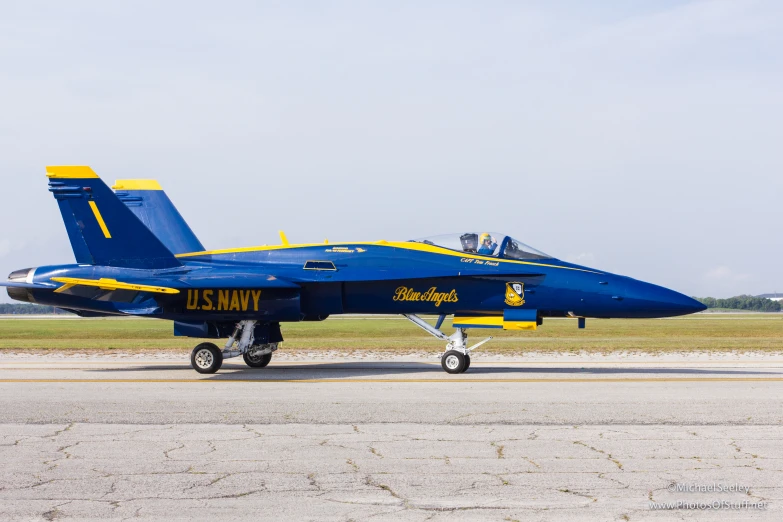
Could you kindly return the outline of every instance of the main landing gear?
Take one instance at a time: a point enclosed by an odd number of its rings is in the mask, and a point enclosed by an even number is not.
[[[254,344],[254,330],[257,322],[251,319],[238,322],[234,331],[222,351],[214,343],[201,343],[194,348],[191,354],[191,365],[198,372],[204,374],[211,374],[217,372],[222,365],[224,359],[235,357],[242,355],[246,364],[253,368],[265,368],[272,359],[272,353],[277,350],[279,343]]]
[[[444,315],[439,316],[438,322],[434,327],[416,315],[412,314],[403,314],[403,316],[430,334],[439,339],[447,341],[447,345],[445,351],[441,357],[441,366],[447,373],[454,374],[464,373],[470,366],[470,352],[492,339],[494,337],[489,337],[474,345],[466,349],[467,341],[467,333],[465,329],[461,328],[457,328],[454,334],[448,336],[439,330],[445,318]]]

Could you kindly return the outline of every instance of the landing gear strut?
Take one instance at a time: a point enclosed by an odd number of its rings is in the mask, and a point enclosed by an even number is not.
[[[272,352],[277,349],[278,343],[267,343],[269,344],[264,344],[252,346],[248,352],[243,355],[243,359],[248,366],[254,368],[263,368],[268,365],[272,358]]]
[[[237,323],[233,333],[222,351],[215,345],[211,343],[202,343],[195,347],[191,355],[191,365],[198,372],[204,374],[211,374],[217,372],[220,368],[224,359],[235,357],[242,355],[245,362],[248,366],[255,368],[265,368],[271,360],[273,352],[277,350],[279,343],[254,344],[254,332],[257,321],[253,320],[242,320]]]
[[[430,334],[439,339],[447,341],[447,345],[445,351],[441,356],[441,363],[442,367],[447,373],[456,374],[465,372],[470,366],[470,352],[492,339],[494,337],[489,337],[474,345],[466,349],[467,341],[467,333],[465,329],[461,328],[457,328],[454,334],[448,336],[439,330],[439,328],[446,316],[440,316],[437,323],[437,327],[434,327],[416,315],[412,314],[403,314],[403,316]]]

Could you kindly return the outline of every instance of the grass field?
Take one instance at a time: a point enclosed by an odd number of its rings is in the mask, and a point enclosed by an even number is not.
[[[783,314],[700,314],[681,318],[648,320],[587,320],[587,329],[577,330],[576,320],[549,319],[535,332],[517,332],[493,330],[470,330],[471,343],[493,334],[495,340],[481,347],[482,353],[521,354],[527,352],[602,352],[623,351],[651,353],[693,351],[754,351],[783,352]],[[12,319],[0,319],[0,352],[43,352],[52,350],[75,352],[147,352],[167,350],[188,351],[198,342],[194,339],[173,337],[171,323],[166,321],[138,319]],[[335,351],[348,353],[362,351],[405,353],[436,352],[442,350],[443,344],[402,318],[350,318],[331,318],[323,322],[289,323],[283,324],[283,333],[286,340],[281,347],[287,351]],[[443,330],[448,333],[452,331],[447,321]]]

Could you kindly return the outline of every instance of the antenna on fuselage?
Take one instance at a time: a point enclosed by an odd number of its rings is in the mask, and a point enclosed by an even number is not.
[[[280,230],[279,233],[281,240],[283,246],[288,246],[289,244],[289,242],[284,232],[285,231]]]

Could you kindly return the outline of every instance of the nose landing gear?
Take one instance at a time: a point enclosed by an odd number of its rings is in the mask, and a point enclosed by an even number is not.
[[[494,337],[489,337],[474,345],[466,349],[467,341],[467,333],[465,329],[461,328],[457,328],[454,334],[448,336],[416,315],[412,314],[403,314],[403,316],[430,334],[439,339],[447,341],[446,351],[441,355],[441,366],[447,373],[456,374],[465,372],[470,366],[470,352],[492,339]],[[438,326],[441,325],[445,316],[441,316],[438,321]]]
[[[468,354],[463,355],[461,352],[454,350],[449,350],[442,355],[441,362],[442,367],[447,373],[456,374],[466,372],[470,365],[470,355]]]

